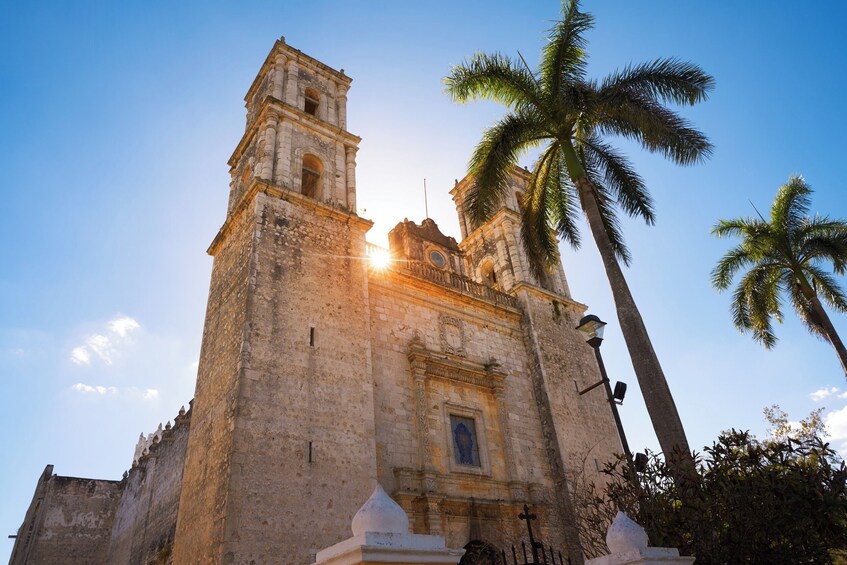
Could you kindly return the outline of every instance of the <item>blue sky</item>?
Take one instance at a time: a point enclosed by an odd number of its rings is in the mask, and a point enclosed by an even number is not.
[[[494,104],[454,105],[442,94],[441,77],[473,51],[520,52],[533,64],[559,4],[475,2],[319,2],[260,2],[36,3],[2,3],[0,13],[0,160],[4,220],[0,225],[0,425],[7,430],[0,472],[0,525],[10,534],[19,526],[43,465],[53,463],[58,474],[117,479],[129,467],[137,434],[154,430],[192,397],[211,263],[204,252],[224,217],[229,180],[226,162],[244,130],[243,96],[277,37],[353,77],[348,108],[349,129],[363,138],[357,160],[359,213],[376,221],[368,239],[385,245],[388,230],[405,217],[419,222],[424,216],[422,182],[427,179],[430,214],[446,233],[459,237],[458,223],[447,191],[464,175],[467,159],[483,128],[504,111]],[[696,167],[680,168],[623,143],[656,199],[657,226],[625,221],[624,230],[635,260],[626,273],[669,381],[693,447],[709,444],[721,430],[735,426],[764,436],[761,408],[778,402],[795,420],[824,405],[835,445],[847,445],[847,386],[831,347],[808,335],[790,313],[777,329],[780,343],[770,352],[735,331],[728,316],[728,298],[711,290],[708,273],[729,244],[708,234],[716,219],[751,214],[750,200],[764,210],[790,174],[802,173],[814,189],[813,211],[847,218],[842,169],[847,113],[843,105],[846,8],[840,4],[637,1],[585,2],[598,21],[590,37],[590,73],[596,77],[627,64],[669,55],[694,61],[715,76],[717,87],[709,101],[684,112],[716,145],[713,159]],[[610,323],[602,352],[612,379],[628,381],[630,394],[621,411],[633,449],[656,446],[616,322],[610,295],[595,248],[587,235],[581,251],[562,250],[572,296]],[[847,334],[844,315],[832,316],[837,329]]]

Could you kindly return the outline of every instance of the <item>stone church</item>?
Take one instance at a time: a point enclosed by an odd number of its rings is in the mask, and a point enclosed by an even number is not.
[[[170,423],[140,440],[132,466],[120,481],[59,476],[47,465],[15,541],[11,563],[214,564],[313,563],[316,552],[349,537],[350,520],[378,483],[407,511],[413,532],[444,535],[449,547],[461,548],[474,539],[502,548],[522,539],[518,512],[527,504],[538,514],[542,538],[572,554],[577,551],[575,520],[568,490],[571,473],[594,473],[620,446],[609,408],[601,392],[579,396],[577,391],[601,379],[592,351],[574,328],[587,308],[571,298],[561,264],[542,281],[532,276],[520,240],[519,198],[529,174],[516,168],[511,193],[491,220],[476,227],[465,214],[464,203],[473,181],[464,179],[451,188],[461,226],[461,242],[443,234],[431,219],[400,222],[389,234],[391,262],[381,269],[371,259],[379,250],[365,241],[373,222],[356,215],[356,153],[360,138],[347,130],[347,96],[351,78],[280,41],[275,44],[246,95],[246,128],[230,159],[231,179],[227,217],[207,251],[214,257],[194,401]]]

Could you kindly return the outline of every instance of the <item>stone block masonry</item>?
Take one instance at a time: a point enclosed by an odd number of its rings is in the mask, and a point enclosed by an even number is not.
[[[538,514],[542,538],[582,563],[570,506],[569,473],[586,473],[596,481],[598,467],[620,449],[610,411],[601,395],[578,396],[575,390],[600,379],[592,352],[574,329],[586,307],[570,298],[563,267],[535,279],[520,243],[520,197],[529,175],[516,168],[504,204],[486,224],[472,226],[464,208],[474,180],[465,177],[451,190],[462,224],[462,242],[442,234],[433,220],[400,222],[389,236],[393,261],[386,271],[370,267],[365,236],[373,223],[356,215],[355,156],[360,139],[346,130],[346,95],[352,79],[278,40],[247,94],[247,125],[230,161],[230,196],[224,223],[207,251],[214,257],[194,400],[190,412],[138,441],[133,466],[121,482],[56,477],[49,466],[38,485],[15,547],[13,563],[107,563],[139,565],[274,564],[309,565],[320,551],[348,538],[351,518],[379,481],[408,515],[412,533],[439,537],[457,549],[472,543],[506,547],[519,542],[523,530],[516,517],[526,503]]]

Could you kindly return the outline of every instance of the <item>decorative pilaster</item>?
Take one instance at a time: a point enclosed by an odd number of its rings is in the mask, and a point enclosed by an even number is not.
[[[439,536],[443,534],[442,511],[441,507],[445,497],[429,494],[426,496],[427,512],[427,522],[429,535]]]
[[[412,363],[412,377],[414,385],[416,405],[416,410],[418,433],[418,444],[419,466],[422,471],[430,468],[432,456],[430,434],[427,415],[426,387],[425,380],[425,362],[421,360],[414,360]]]
[[[331,92],[331,97],[322,97],[322,103],[324,106],[326,121],[334,125],[338,125],[337,114],[337,104],[335,100],[337,96],[338,86],[333,80],[329,85],[333,92]]]
[[[257,176],[264,180],[273,181],[274,160],[276,145],[276,130],[278,123],[278,119],[276,115],[270,114],[267,119],[263,134],[264,142],[262,145],[262,152],[259,169]]]
[[[280,132],[277,138],[276,167],[275,168],[274,183],[291,188],[291,153],[290,149],[292,141],[292,125],[290,121],[286,120],[281,123]]]
[[[346,130],[347,128],[346,112],[347,98],[346,96],[347,90],[344,85],[338,85],[337,90],[337,117],[338,121],[337,124],[339,128]]]
[[[286,55],[278,54],[274,60],[275,64],[273,74],[273,84],[271,92],[272,96],[278,100],[282,100],[285,76],[285,67],[287,60]]]
[[[297,62],[291,59],[288,63],[288,67],[286,75],[286,79],[285,102],[292,106],[299,107],[298,100],[298,76],[299,68]]]
[[[506,241],[511,259],[513,273],[514,271],[515,282],[520,281],[525,281],[529,280],[529,271],[523,263],[523,255],[522,250],[518,247],[519,243],[516,239],[513,224],[508,219],[503,222],[502,232],[505,241]]]
[[[356,189],[355,172],[356,164],[355,157],[357,148],[350,146],[346,146],[346,176],[347,198],[347,205],[350,210],[355,211],[356,209]]]
[[[347,200],[346,179],[346,152],[344,144],[340,141],[336,141],[335,160],[335,170],[339,172],[335,175],[333,191],[333,199],[337,202],[346,204]],[[340,174],[341,170],[345,174]]]
[[[517,479],[517,470],[515,464],[511,433],[505,399],[505,387],[501,384],[494,388],[499,423],[502,435],[503,443],[503,452],[507,470],[508,478],[510,485]],[[522,486],[518,488],[510,488],[512,497],[515,498],[520,497],[524,490]]]
[[[457,208],[457,212],[459,217],[460,229],[462,239],[466,238],[468,234],[468,229],[466,224],[467,220],[464,211],[463,203],[459,202],[456,206]]]

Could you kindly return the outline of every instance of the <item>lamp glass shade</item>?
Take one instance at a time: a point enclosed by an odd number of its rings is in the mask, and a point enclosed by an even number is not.
[[[582,318],[579,325],[576,329],[582,333],[587,342],[593,338],[603,339],[603,335],[604,329],[607,324],[594,315],[589,315]]]

